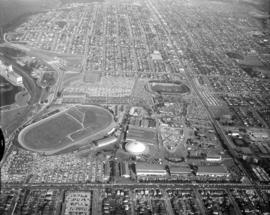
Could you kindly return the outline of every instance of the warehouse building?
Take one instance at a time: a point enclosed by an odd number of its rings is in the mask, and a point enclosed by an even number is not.
[[[177,167],[170,167],[170,172],[171,176],[175,177],[182,176],[189,176],[187,175],[191,174],[191,170],[190,167],[186,166],[181,166]]]
[[[167,171],[165,170],[164,166],[157,164],[151,164],[143,162],[137,162],[136,165],[136,172],[137,176],[165,176],[167,175]]]
[[[103,180],[105,181],[109,181],[110,177],[111,171],[110,163],[107,161],[103,164],[103,169],[104,175]]]
[[[230,174],[224,166],[220,165],[215,165],[217,166],[199,166],[197,173],[197,176],[205,176],[220,177],[224,177],[225,175],[227,178]]]
[[[130,178],[130,173],[129,166],[128,162],[121,162],[120,165],[120,172],[122,177],[126,178]]]

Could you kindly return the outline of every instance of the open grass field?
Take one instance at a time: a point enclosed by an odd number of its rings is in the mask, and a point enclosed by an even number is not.
[[[63,113],[44,122],[39,124],[31,129],[30,128],[24,137],[24,141],[27,145],[27,146],[32,148],[33,149],[37,150],[41,148],[45,149],[47,148],[49,149],[53,147],[60,147],[67,142],[67,140],[64,139],[71,133],[82,128],[81,124],[80,124],[72,118],[67,114]],[[68,141],[69,142],[71,142],[71,140]]]
[[[113,119],[113,115],[107,110],[98,106],[84,106],[78,105],[53,115],[35,123],[23,129],[20,133],[18,138],[20,145],[29,150],[49,154],[54,154],[70,148],[74,150],[96,139],[106,135],[108,131],[113,128],[115,124]]]

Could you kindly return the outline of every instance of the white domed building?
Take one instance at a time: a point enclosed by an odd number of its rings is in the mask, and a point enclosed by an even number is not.
[[[125,148],[126,151],[132,154],[137,156],[139,155],[146,154],[148,151],[148,146],[142,142],[141,142],[134,140],[135,141],[130,141],[126,143]]]

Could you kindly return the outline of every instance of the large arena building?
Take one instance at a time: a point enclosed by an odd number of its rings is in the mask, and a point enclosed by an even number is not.
[[[126,151],[134,155],[141,155],[147,153],[148,149],[147,145],[142,142],[134,141],[129,141],[131,142],[127,142],[125,146]]]

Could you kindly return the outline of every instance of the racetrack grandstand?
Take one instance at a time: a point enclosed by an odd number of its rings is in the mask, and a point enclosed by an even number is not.
[[[104,108],[99,106],[89,105],[77,105],[42,120],[34,123],[28,126],[21,131],[18,137],[19,142],[22,147],[29,150],[43,153],[49,155],[70,152],[75,150],[85,145],[89,145],[92,141],[100,139],[106,135],[116,124],[112,115],[111,112]]]

